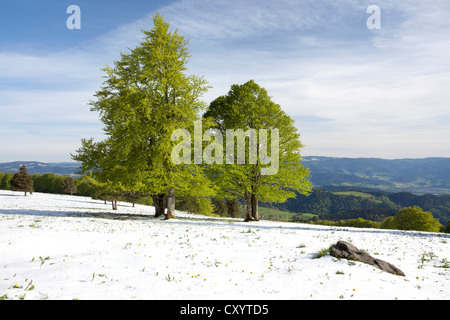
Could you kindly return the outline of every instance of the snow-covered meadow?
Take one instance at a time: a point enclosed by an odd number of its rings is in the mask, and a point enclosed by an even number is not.
[[[136,220],[99,218],[98,213],[112,213],[110,204],[84,197],[35,193],[26,197],[20,192],[0,191],[0,298],[7,299],[154,299],[191,300],[242,299],[246,300],[311,299],[450,299],[450,235],[419,232],[328,227],[304,224],[262,221],[246,223],[241,220],[211,218],[178,212],[178,219],[166,221],[153,218],[154,207],[119,203],[119,214],[149,215]],[[362,263],[336,259],[328,255],[315,259],[316,255],[339,240],[345,240],[366,251],[376,258],[390,262],[404,271],[405,277],[396,276]]]

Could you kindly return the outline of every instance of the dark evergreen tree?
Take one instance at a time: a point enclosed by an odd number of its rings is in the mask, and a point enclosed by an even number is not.
[[[448,233],[450,233],[450,221],[448,221],[446,225],[443,229],[443,232]]]
[[[228,211],[227,204],[225,200],[226,199],[214,199],[212,200],[213,208],[213,213],[217,215],[224,216],[228,216]]]
[[[33,181],[29,175],[25,166],[26,165],[22,165],[19,170],[19,172],[14,174],[11,180],[11,190],[14,191],[21,191],[25,192],[25,196],[27,196],[27,192],[33,192]]]
[[[236,218],[240,218],[242,214],[241,205],[236,197],[235,199],[227,200],[228,215],[231,217]]]

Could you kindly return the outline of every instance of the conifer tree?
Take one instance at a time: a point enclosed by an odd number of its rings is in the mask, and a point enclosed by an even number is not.
[[[227,204],[225,199],[214,199],[213,198],[212,203],[214,210],[214,214],[222,216],[228,216],[228,209]]]
[[[237,198],[233,198],[235,199],[227,200],[228,215],[233,218],[238,218],[242,215],[241,206]]]
[[[33,181],[29,175],[25,166],[26,165],[22,165],[19,170],[19,172],[14,174],[12,178],[10,183],[12,192],[13,191],[21,191],[25,192],[25,196],[27,196],[27,192],[33,192]]]

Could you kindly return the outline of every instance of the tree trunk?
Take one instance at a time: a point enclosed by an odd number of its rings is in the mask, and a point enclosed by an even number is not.
[[[155,211],[155,217],[159,217],[163,215],[164,213],[164,194],[153,195],[152,198],[154,203]]]
[[[167,209],[166,220],[175,218],[175,193],[173,187],[171,187],[168,192],[168,200]]]
[[[252,217],[254,221],[259,221],[258,208],[258,203],[257,196],[254,194],[252,194],[251,197],[251,205]]]
[[[112,200],[112,209],[114,210],[118,210],[117,205],[117,200]]]
[[[244,198],[243,201],[244,205],[245,221],[251,221],[253,220],[252,216],[251,197],[250,193],[247,189],[244,194]]]

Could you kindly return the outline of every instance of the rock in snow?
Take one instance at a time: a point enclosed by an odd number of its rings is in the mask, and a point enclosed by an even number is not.
[[[369,255],[368,253],[360,251],[357,247],[347,242],[343,241],[339,241],[330,248],[330,255],[339,258],[344,258],[350,260],[359,261],[371,265],[375,266],[384,271],[397,275],[401,276],[405,276],[404,272],[395,266],[389,263],[379,259],[376,259]]]

